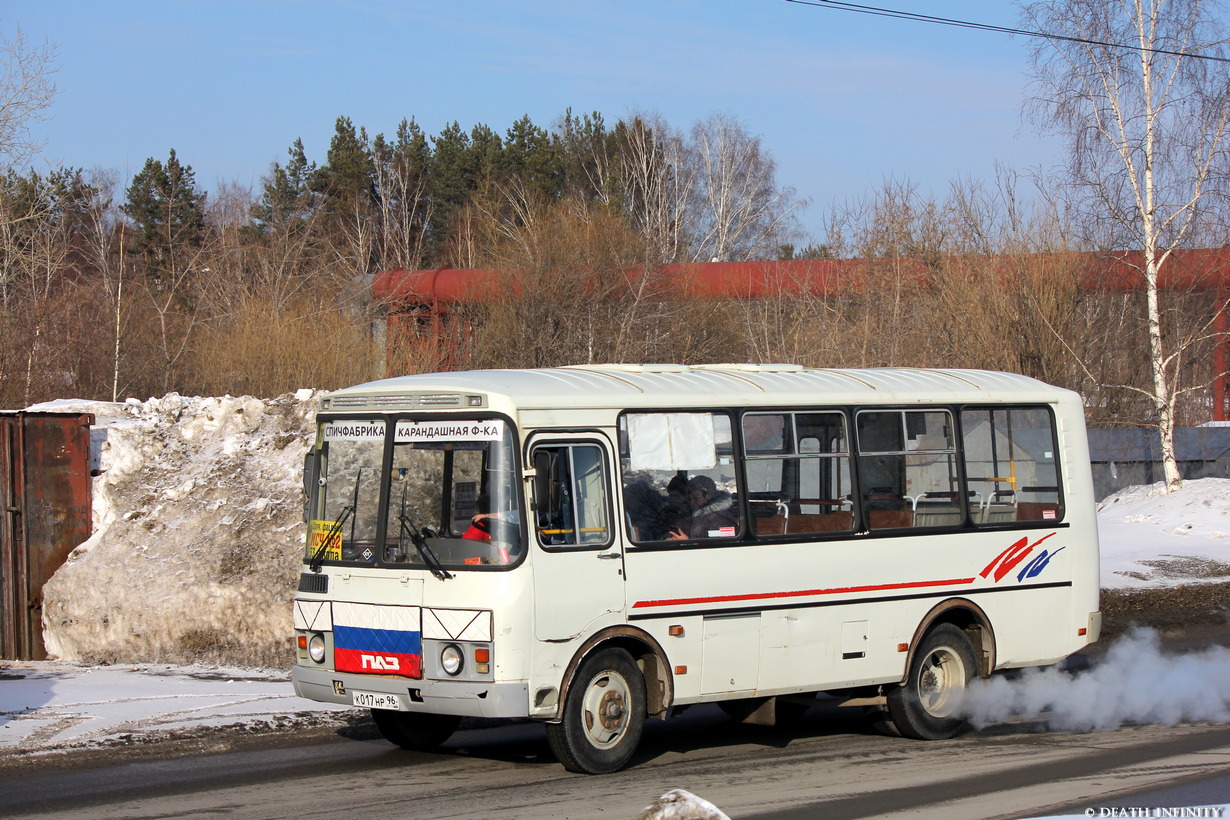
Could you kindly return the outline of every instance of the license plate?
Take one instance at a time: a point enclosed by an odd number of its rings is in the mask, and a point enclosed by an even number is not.
[[[404,707],[400,696],[395,694],[352,691],[352,706],[397,711],[402,711]]]

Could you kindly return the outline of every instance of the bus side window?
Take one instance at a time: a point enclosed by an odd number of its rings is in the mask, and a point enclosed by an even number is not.
[[[742,523],[732,420],[727,413],[696,412],[626,413],[620,416],[622,490],[628,535],[635,543],[723,538],[730,539],[740,536]],[[776,423],[780,434],[782,420],[779,413]],[[772,476],[762,479],[772,483]]]
[[[1064,518],[1064,508],[1056,452],[1057,445],[1053,418],[1046,407],[979,408],[970,406],[961,412],[965,467],[972,496],[978,500],[971,511],[974,523],[987,526],[1024,521],[1055,521]]]
[[[960,498],[952,420],[947,410],[885,410],[859,412],[857,420],[860,480],[868,527],[873,530],[904,527],[931,528],[960,526],[965,521]]]
[[[532,457],[536,475],[534,482],[534,524],[539,542],[545,546],[599,546],[609,543],[611,538],[608,482],[604,451],[599,446],[591,444],[564,444],[536,447]]]
[[[742,417],[746,488],[754,534],[765,536],[820,534],[848,532],[853,530],[852,504],[845,496],[850,486],[849,458],[845,446],[845,421],[842,413],[747,412]]]
[[[788,533],[835,533],[852,531],[854,524],[852,502],[846,497],[850,490],[850,462],[845,431],[845,417],[839,413],[810,413],[797,415],[795,421],[798,440],[793,512],[787,527]]]

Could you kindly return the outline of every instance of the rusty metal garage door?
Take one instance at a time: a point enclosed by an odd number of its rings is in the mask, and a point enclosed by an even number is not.
[[[64,562],[70,552],[91,535],[90,427],[95,418],[89,413],[0,412],[0,536],[0,658],[38,660],[46,657],[41,628],[43,586]]]

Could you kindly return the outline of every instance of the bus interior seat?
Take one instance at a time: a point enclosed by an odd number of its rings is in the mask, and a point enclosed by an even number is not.
[[[962,514],[959,508],[945,504],[931,504],[921,503],[915,508],[913,526],[918,527],[930,527],[957,526],[962,523]]]
[[[903,528],[913,526],[914,511],[910,509],[893,510],[877,509],[869,509],[868,514],[868,521],[871,529]]]
[[[864,499],[864,506],[867,512],[868,524],[871,529],[910,527],[913,522],[914,512],[910,500],[886,487],[872,487]]]
[[[853,517],[851,512],[847,510],[837,510],[829,513],[792,515],[788,521],[788,532],[795,533],[840,532],[852,530],[853,526]]]
[[[915,513],[913,527],[934,527],[959,526],[963,521],[963,515],[958,503],[958,493],[950,491],[924,492],[914,500],[914,507]]]
[[[755,518],[754,527],[756,535],[809,534],[813,533],[846,532],[853,530],[853,514],[847,510],[840,510],[829,513],[817,514],[793,514],[788,517],[779,514],[764,518]]]
[[[835,508],[845,505],[847,501],[837,500],[793,499],[788,501],[777,501],[777,512],[771,515],[759,515],[754,518],[753,527],[757,535],[803,534],[852,531],[853,527],[853,513],[846,509],[833,509],[824,513],[799,512],[800,509]]]
[[[1010,522],[1017,520],[1017,510],[1015,504],[1003,503],[991,503],[980,508],[976,518],[976,522],[986,524]]]
[[[786,517],[779,512],[770,516],[753,518],[753,528],[756,535],[780,535],[785,533]]]
[[[1053,520],[1058,518],[1058,504],[1054,502],[1019,502],[1016,506],[1016,521],[1032,521]]]

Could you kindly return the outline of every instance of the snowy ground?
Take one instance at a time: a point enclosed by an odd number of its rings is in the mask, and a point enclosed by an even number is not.
[[[165,397],[141,403],[57,402],[29,409],[96,413],[103,471],[94,484],[95,535],[79,548],[45,591],[45,639],[57,662],[0,662],[0,755],[110,746],[156,738],[191,728],[225,727],[229,731],[341,723],[348,710],[294,698],[281,659],[289,656],[290,608],[303,542],[300,471],[319,394],[302,391],[278,399]],[[1099,505],[1103,588],[1142,588],[1230,580],[1230,479],[1202,479],[1166,496],[1153,487],[1133,487],[1113,495]],[[1226,692],[1219,701],[1177,719],[1226,719]],[[218,666],[182,665],[202,656]],[[1215,656],[1208,663],[1227,664],[1226,657]]]
[[[54,662],[0,661],[0,756],[122,746],[212,729],[252,733],[339,724],[351,709],[296,698],[285,673],[265,670],[152,665],[92,666]]]
[[[1182,490],[1170,495],[1162,495],[1160,485],[1132,487],[1111,495],[1099,504],[1098,519],[1102,563],[1101,574],[1103,588],[1138,588],[1175,585],[1193,582],[1230,580],[1230,480],[1209,478],[1186,482]]]

